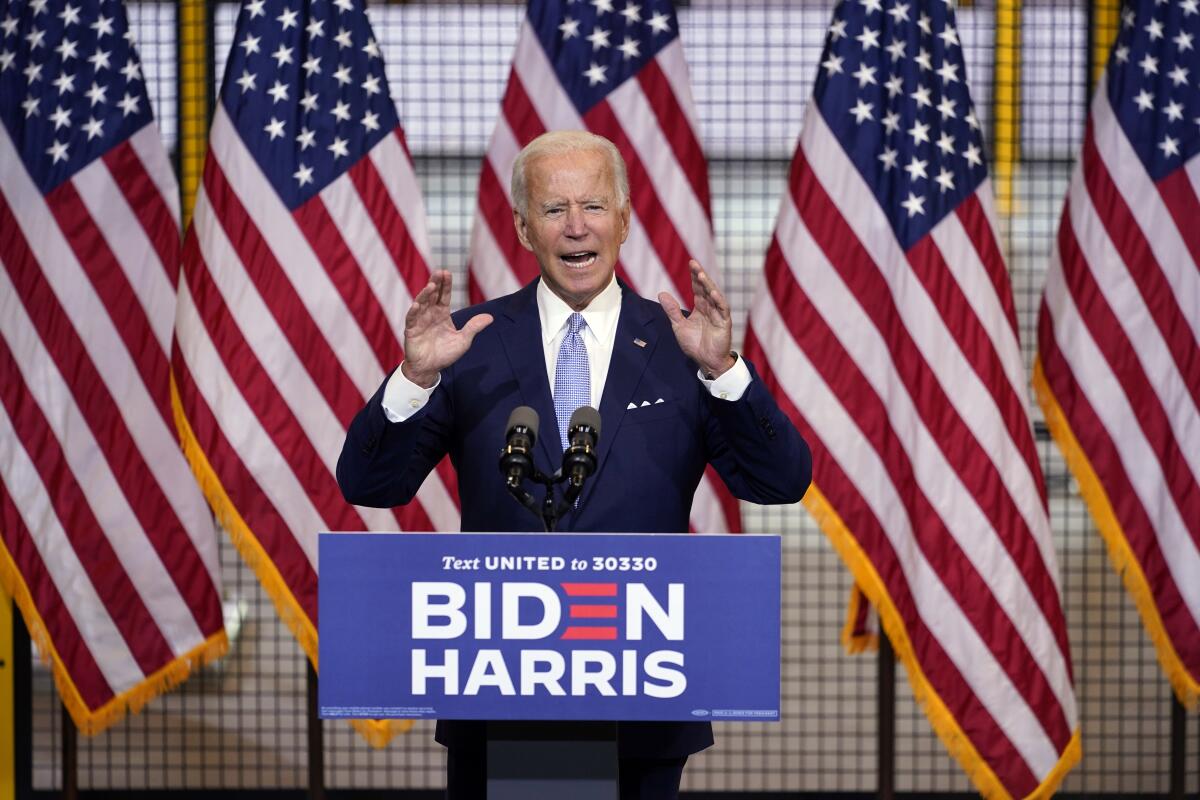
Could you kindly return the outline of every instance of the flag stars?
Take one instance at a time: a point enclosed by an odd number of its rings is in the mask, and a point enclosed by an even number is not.
[[[338,34],[334,38],[340,49],[350,48],[352,45],[351,33],[347,30],[343,28],[339,28]]]
[[[1166,136],[1163,141],[1156,146],[1163,151],[1164,158],[1168,158],[1181,154],[1178,147],[1179,140],[1170,136]]]
[[[93,107],[99,103],[107,102],[106,94],[107,90],[107,86],[100,86],[95,80],[89,89],[85,94]]]
[[[932,68],[931,54],[924,48],[920,48],[917,56],[914,57],[914,61],[925,71],[932,71],[933,67]]]
[[[610,31],[599,28],[595,28],[592,33],[585,37],[592,45],[594,51],[611,46],[609,41]]]
[[[1193,41],[1194,35],[1180,30],[1180,33],[1172,39],[1181,52],[1194,49]]]
[[[0,29],[3,33],[4,38],[14,35],[19,23],[18,19],[14,17],[10,12],[0,24]]]
[[[333,75],[334,79],[342,86],[349,84],[352,80],[350,73],[352,69],[348,66],[344,65],[340,65]]]
[[[600,65],[593,61],[590,64],[589,69],[585,70],[583,74],[589,81],[589,86],[595,86],[601,83],[607,82],[606,72],[608,67]]]
[[[52,157],[52,163],[56,164],[60,161],[68,159],[68,145],[64,142],[55,141],[45,152]]]
[[[306,73],[310,77],[315,74],[321,74],[320,59],[314,55],[303,62],[302,67]]]
[[[861,34],[853,38],[861,43],[864,52],[869,51],[872,47],[879,48],[879,39],[880,31],[865,27]]]
[[[21,104],[26,119],[27,119],[34,115],[41,115],[38,106],[41,100],[32,96],[28,96]]]
[[[844,58],[831,54],[822,64],[826,71],[828,76],[831,77],[836,73],[843,73],[843,68],[842,66]]]
[[[876,71],[875,67],[868,67],[864,61],[852,75],[858,80],[860,89],[864,87],[868,84],[876,84],[877,82],[874,76]]]
[[[1152,19],[1144,28],[1152,41],[1163,38],[1164,37],[1163,24],[1158,20]]]
[[[1121,63],[1127,63],[1129,58],[1129,47],[1123,45],[1117,47],[1114,52],[1114,55],[1117,61]]]
[[[290,64],[294,62],[292,56],[293,48],[286,47],[281,43],[277,49],[270,56],[277,61],[277,67],[281,67],[285,64]]]
[[[907,132],[913,139],[913,145],[915,146],[923,142],[930,143],[929,131],[930,125],[915,121],[913,125]]]
[[[238,45],[243,48],[246,56],[260,52],[260,45],[261,37],[252,36],[248,34]]]
[[[944,154],[949,155],[953,154],[954,150],[954,137],[949,134],[950,133],[943,132],[936,143],[937,146]]]
[[[320,38],[325,35],[323,30],[324,20],[312,19],[306,27],[306,30],[310,39]]]
[[[273,98],[273,102],[277,103],[288,99],[288,87],[280,81],[276,80],[271,88],[266,91]]]
[[[94,138],[103,135],[103,120],[97,120],[93,117],[89,117],[88,121],[82,125],[83,129],[87,134],[88,142]]]
[[[931,107],[932,103],[930,97],[930,89],[922,85],[918,84],[916,90],[909,95],[916,103],[920,107]]]
[[[945,62],[936,72],[942,79],[945,83],[952,83],[960,81],[957,75],[958,68],[958,64]]]
[[[103,69],[110,68],[110,61],[111,51],[98,50],[86,60],[93,65],[93,70],[97,73]]]
[[[899,113],[893,110],[886,114],[881,121],[884,127],[889,134],[896,133],[900,127],[900,117]]]
[[[48,0],[31,0],[29,7],[34,13],[34,17],[44,14],[48,3]]]
[[[361,49],[372,59],[376,59],[380,58],[380,52],[377,44],[373,37],[369,37],[365,46]]]
[[[894,98],[903,92],[903,83],[902,78],[894,74],[892,74],[884,84],[890,98]]]
[[[34,28],[25,36],[26,40],[29,45],[31,52],[36,49],[44,46],[44,40],[46,35],[46,31],[42,29]]]
[[[302,127],[300,133],[295,137],[301,152],[315,146],[315,133],[306,127]]]
[[[901,3],[897,3],[885,13],[892,16],[896,25],[909,20],[908,10],[911,4]]]
[[[564,41],[577,37],[579,33],[580,20],[574,19],[568,16],[564,20],[557,28],[561,33]]]
[[[1145,75],[1158,74],[1158,59],[1152,56],[1147,53],[1146,55],[1139,64]]]
[[[936,108],[940,113],[943,120],[957,118],[955,111],[956,102],[948,97],[944,97]]]
[[[300,101],[300,105],[308,112],[312,112],[318,109],[317,96],[314,92],[307,91]]]
[[[889,171],[897,166],[898,151],[889,147],[885,147],[883,151],[877,158],[882,164],[885,172]]]
[[[371,75],[362,82],[361,87],[367,94],[372,96],[380,93],[381,89],[379,84],[381,79],[380,76],[375,75]]]
[[[298,27],[297,18],[299,13],[295,10],[290,9],[286,9],[275,19],[281,24],[281,30],[285,31],[292,27]]]
[[[127,59],[126,65],[120,70],[121,74],[125,77],[127,82],[140,81],[142,77],[140,70],[140,65],[132,57]]]
[[[125,93],[121,101],[116,104],[121,108],[124,116],[128,116],[139,112],[140,97]]]
[[[268,124],[264,126],[263,130],[267,133],[271,141],[283,136],[285,123],[272,116]]]
[[[925,198],[922,196],[917,196],[913,193],[909,192],[907,199],[900,204],[908,213],[910,219],[917,214],[924,215],[924,206]]]
[[[246,4],[244,8],[248,13],[251,19],[264,15],[265,0],[252,0],[252,2]]]
[[[942,39],[945,47],[948,48],[952,46],[960,46],[957,32],[955,28],[950,25],[946,25],[942,31],[937,36]]]
[[[906,50],[907,42],[899,39],[893,39],[890,45],[883,49],[889,54],[894,63],[904,58],[906,54]]]
[[[856,122],[860,125],[865,121],[874,119],[872,112],[873,108],[873,104],[865,102],[863,99],[859,98],[854,108],[850,109],[850,113],[855,116]]]
[[[642,21],[640,13],[642,6],[631,3],[627,3],[625,8],[619,13],[626,18],[627,24],[631,24]]]
[[[1178,65],[1168,73],[1168,76],[1172,82],[1176,87],[1186,84],[1189,70],[1179,65]]]
[[[298,187],[302,187],[309,183],[313,183],[313,169],[311,166],[301,165],[293,175],[293,176],[298,182]]]
[[[22,71],[26,77],[26,82],[31,84],[41,79],[42,64],[30,63]]]
[[[64,62],[70,59],[78,57],[77,48],[77,42],[64,37],[63,41],[55,48],[55,52],[59,53],[60,57]]]
[[[1181,0],[1180,5],[1186,17],[1199,13],[1198,6],[1198,0]]]
[[[1154,95],[1147,90],[1143,89],[1134,99],[1134,103],[1138,106],[1140,111],[1152,110],[1154,106]]]
[[[349,104],[343,101],[339,100],[335,105],[334,109],[330,112],[334,117],[340,121],[348,121],[350,118]]]
[[[972,143],[963,151],[963,156],[970,165],[977,166],[982,166],[981,150],[976,145]]]
[[[919,15],[917,22],[918,26],[925,35],[932,35],[931,18],[926,14],[923,13]]]
[[[1179,121],[1183,119],[1183,106],[1181,103],[1171,100],[1163,110],[1170,121]]]
[[[843,19],[840,19],[833,22],[830,27],[829,32],[830,39],[835,42],[838,41],[846,36],[846,29],[847,21]]]
[[[70,110],[64,109],[60,106],[56,106],[55,112],[49,116],[50,121],[54,122],[56,132],[59,128],[70,125]]]
[[[939,169],[939,174],[934,178],[935,182],[939,184],[942,193],[954,190],[954,186],[953,173],[948,170],[944,167]]]
[[[980,130],[980,125],[973,109],[972,109],[965,115],[964,119],[971,128],[975,130]]]
[[[339,137],[335,136],[331,144],[326,148],[333,154],[335,162],[339,158],[348,156],[348,141]]]
[[[249,91],[256,89],[256,74],[244,69],[241,77],[237,79],[236,83],[241,87],[243,94]]]
[[[77,6],[73,6],[68,2],[57,16],[63,20],[64,29],[71,25],[80,23],[80,12],[81,8]]]
[[[378,120],[379,114],[375,112],[366,112],[360,122],[366,131],[371,132],[376,131],[380,129],[380,125]]]
[[[639,42],[626,36],[618,49],[622,52],[624,59],[636,58],[640,56]]]
[[[614,12],[613,0],[589,0],[591,4],[595,7],[598,17],[606,13]]]
[[[866,13],[878,12],[882,10],[881,4],[881,0],[859,0],[860,4],[864,8]]]
[[[669,18],[667,14],[659,12],[654,14],[647,22],[653,33],[670,33]]]
[[[339,13],[353,10],[353,4],[352,0],[334,0],[334,5],[339,9]]]
[[[15,53],[9,50],[0,51],[0,74],[6,71],[13,66],[12,65],[15,59]],[[60,94],[62,93],[60,89]]]

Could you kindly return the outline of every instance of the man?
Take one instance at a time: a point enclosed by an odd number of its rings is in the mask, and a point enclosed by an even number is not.
[[[695,309],[686,316],[673,296],[662,292],[658,304],[639,297],[614,276],[620,249],[630,230],[629,188],[624,163],[614,145],[599,136],[577,131],[546,133],[519,153],[512,172],[514,222],[520,242],[537,256],[541,277],[516,293],[450,315],[450,275],[439,271],[416,297],[405,321],[405,360],[352,422],[338,466],[337,479],[349,503],[387,508],[410,501],[428,473],[447,452],[457,470],[464,531],[541,530],[537,520],[507,493],[497,466],[508,414],[519,404],[534,407],[544,424],[534,452],[537,468],[551,474],[561,463],[569,417],[580,404],[598,407],[602,420],[596,469],[574,507],[559,522],[558,531],[686,533],[692,497],[707,463],[711,463],[736,496],[756,503],[791,503],[800,500],[811,477],[810,450],[744,360],[731,352],[732,321],[727,301],[697,262],[690,263]],[[622,723],[618,730],[622,798],[675,798],[686,757],[713,744],[708,723]],[[448,793],[451,798],[482,797],[483,722],[439,723],[437,740],[449,747]]]

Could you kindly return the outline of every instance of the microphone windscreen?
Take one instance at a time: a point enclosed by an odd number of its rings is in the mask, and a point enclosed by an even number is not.
[[[572,415],[569,424],[568,431],[583,425],[590,427],[595,433],[597,441],[600,437],[601,421],[601,416],[597,410],[587,405],[579,407]]]
[[[510,414],[506,428],[506,435],[511,433],[515,427],[521,426],[527,428],[530,432],[532,438],[536,440],[538,434],[539,422],[539,418],[537,412],[532,408],[528,406],[517,406]]]

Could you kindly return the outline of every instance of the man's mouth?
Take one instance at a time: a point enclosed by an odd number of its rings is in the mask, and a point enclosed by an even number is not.
[[[560,259],[568,266],[574,268],[586,268],[595,263],[597,255],[595,251],[582,251],[578,252],[570,253],[560,255]]]

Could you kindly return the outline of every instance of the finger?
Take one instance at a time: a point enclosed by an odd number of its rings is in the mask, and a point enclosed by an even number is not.
[[[463,327],[461,333],[467,338],[468,342],[472,341],[476,335],[491,324],[494,320],[492,315],[484,313],[476,315],[466,322]]]
[[[670,293],[664,292],[658,293],[658,299],[673,326],[684,322],[685,318],[683,316],[679,302]]]
[[[452,284],[452,279],[450,273],[445,270],[438,270],[433,274],[432,279],[437,288],[436,304],[448,306],[450,299]]]

